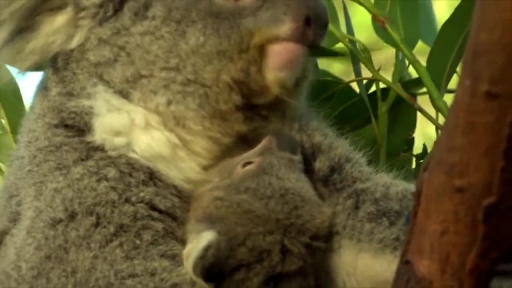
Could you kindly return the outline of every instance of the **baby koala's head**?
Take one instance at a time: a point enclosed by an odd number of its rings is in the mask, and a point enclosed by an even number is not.
[[[196,280],[217,287],[249,288],[262,287],[326,287],[325,281],[329,281],[326,263],[330,240],[330,223],[332,211],[319,197],[303,170],[303,160],[301,156],[299,143],[290,135],[283,133],[275,133],[265,138],[256,148],[240,156],[228,159],[211,170],[212,182],[194,193],[187,225],[187,244],[183,254],[184,263],[186,268]]]

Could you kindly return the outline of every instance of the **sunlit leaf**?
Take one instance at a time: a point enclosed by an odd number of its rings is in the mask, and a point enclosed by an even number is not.
[[[385,17],[385,21],[398,33],[408,48],[412,50],[415,48],[420,39],[420,25],[419,16],[420,18],[419,2],[425,0],[374,0],[374,5],[381,13]],[[372,25],[375,32],[379,38],[387,44],[397,49],[397,47],[394,41],[380,25],[376,19],[372,19]]]
[[[474,0],[462,0],[448,19],[442,26],[432,48],[429,53],[426,63],[426,68],[430,75],[432,80],[442,95],[444,95],[446,89],[462,59],[466,45],[471,22],[474,4]]]
[[[14,77],[10,72],[5,65],[0,65],[0,72],[1,74],[0,79],[7,79],[9,80],[0,86],[0,103],[3,107],[6,118],[9,124],[9,128],[14,138],[16,138],[21,121],[25,115],[26,110],[20,90]]]
[[[9,159],[11,153],[15,146],[14,140],[10,130],[8,122],[5,115],[5,111],[0,104],[0,163],[7,163]]]
[[[359,79],[357,82],[358,87],[360,96],[364,99],[367,105],[369,105],[367,95],[368,91],[365,86],[362,79],[360,79],[362,76],[362,66],[360,61],[353,52],[350,55],[354,76]],[[345,0],[342,0],[346,31],[348,35],[354,38],[356,37],[351,18],[349,10]],[[371,55],[364,54],[366,51],[364,46],[362,51],[360,47],[357,49],[364,53],[360,54],[367,59],[373,64],[373,60],[371,59]],[[361,45],[357,45],[356,41],[349,39],[349,42],[352,47],[358,47]]]
[[[417,0],[419,7],[419,14],[420,36],[420,40],[428,46],[432,47],[437,36],[438,30],[435,13],[432,2],[434,0]]]
[[[334,25],[337,29],[341,29],[340,24],[338,13],[336,8],[333,2],[333,0],[324,0],[325,5],[326,5],[328,10],[329,22]],[[338,38],[331,31],[327,31],[327,33],[323,42],[322,41],[322,46],[329,48],[331,48],[338,44],[340,42]]]
[[[378,99],[376,90],[368,95],[369,109],[362,97],[349,85],[343,80],[325,70],[320,70],[317,78],[312,84],[308,99],[309,104],[329,122],[336,128],[344,132],[350,132],[358,130],[370,124],[371,124],[371,116],[370,112],[377,116]],[[404,90],[412,94],[423,88],[423,84],[419,77],[402,82],[401,84]],[[387,98],[391,89],[388,87],[380,89],[384,100]]]

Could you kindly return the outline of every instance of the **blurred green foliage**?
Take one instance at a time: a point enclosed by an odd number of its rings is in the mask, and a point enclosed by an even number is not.
[[[13,75],[10,72],[5,65],[0,65],[0,79],[8,79],[0,85],[0,186],[5,172],[5,166],[13,149],[15,148],[15,142],[20,123],[26,112],[26,109],[21,94],[20,90]]]
[[[330,9],[331,25],[323,46],[340,52],[342,46],[350,55],[333,56],[333,52],[318,55],[320,70],[319,76],[313,84],[309,99],[312,106],[319,112],[339,131],[350,135],[370,152],[371,161],[380,167],[401,172],[405,178],[414,179],[417,175],[447,114],[457,79],[456,74],[464,52],[473,10],[474,0],[448,1],[414,0],[324,0]]]
[[[440,128],[447,113],[451,89],[456,81],[456,74],[465,48],[473,7],[473,0],[442,1],[420,0],[324,0],[329,9],[330,27],[322,47],[312,48],[312,54],[318,58],[320,70],[311,88],[309,99],[311,105],[340,132],[349,134],[368,151],[372,162],[382,167],[400,171],[405,177],[414,178],[419,173],[419,168],[428,154],[436,135],[434,127]],[[19,88],[11,74],[9,81],[0,85],[0,184],[9,156],[14,148],[20,122],[26,111]],[[2,64],[1,73],[11,73]],[[35,70],[42,70],[46,63],[41,63]]]

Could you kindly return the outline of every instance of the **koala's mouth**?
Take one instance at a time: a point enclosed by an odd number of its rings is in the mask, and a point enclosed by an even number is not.
[[[264,46],[264,57],[262,70],[267,84],[271,92],[276,95],[285,93],[288,90],[292,89],[303,72],[308,59],[309,53],[307,46],[297,42],[283,40],[281,41],[274,41],[270,42]]]
[[[304,60],[308,55],[308,51],[307,47],[299,43],[290,41],[276,41],[270,43],[266,45],[265,52],[265,68],[274,72],[285,72],[293,70],[299,70],[302,68]]]

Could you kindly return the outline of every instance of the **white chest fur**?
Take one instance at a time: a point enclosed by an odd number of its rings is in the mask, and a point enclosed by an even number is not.
[[[97,88],[94,94],[93,100],[88,104],[92,106],[93,113],[91,141],[106,148],[111,153],[121,153],[135,158],[161,173],[180,188],[187,189],[192,189],[204,180],[205,173],[202,168],[212,163],[217,147],[203,135],[189,135],[195,131],[177,126],[173,131],[168,130],[169,125],[165,125],[161,117],[143,108],[133,104],[105,88]],[[192,137],[195,141],[187,141]],[[173,121],[170,116],[168,121]]]

